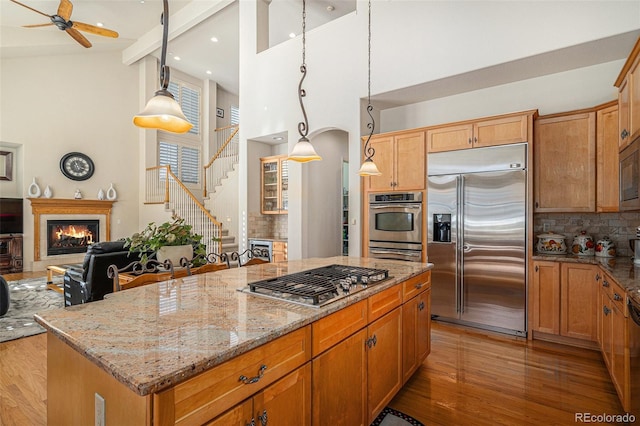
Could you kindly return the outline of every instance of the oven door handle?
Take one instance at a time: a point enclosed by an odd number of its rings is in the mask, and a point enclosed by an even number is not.
[[[404,208],[415,209],[419,209],[421,208],[421,204],[389,204],[379,205],[375,204],[377,205],[370,205],[371,210],[372,209],[376,209],[397,208]]]
[[[375,254],[394,254],[412,257],[421,257],[421,253],[408,252],[393,250],[369,249],[370,253]]]

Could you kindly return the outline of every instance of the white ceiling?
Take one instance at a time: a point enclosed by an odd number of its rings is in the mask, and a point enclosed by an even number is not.
[[[239,0],[170,0],[170,9],[168,54],[167,65],[198,78],[214,80],[227,91],[238,95],[239,68],[238,64]],[[373,95],[372,102],[380,109],[409,104],[591,65],[626,58],[640,33],[640,30],[525,59],[390,92]],[[118,40],[84,33],[93,45],[91,51],[121,51],[124,64],[131,64],[148,54],[160,57],[162,0],[73,0],[74,7],[71,19],[94,25],[98,22],[120,34]],[[22,56],[76,54],[86,50],[65,33],[54,26],[39,28],[22,28],[22,25],[48,23],[48,18],[7,0],[0,0],[0,58]],[[270,45],[285,41],[291,32],[299,34],[301,30],[301,0],[264,0],[269,2],[270,18],[278,21],[270,23]],[[350,12],[355,9],[355,0],[309,0],[307,6],[307,30]],[[59,0],[21,0],[22,3],[48,14],[56,14]],[[219,42],[213,43],[210,37],[217,37]],[[181,57],[180,62],[173,59],[176,55]],[[333,5],[334,11],[327,10]]]

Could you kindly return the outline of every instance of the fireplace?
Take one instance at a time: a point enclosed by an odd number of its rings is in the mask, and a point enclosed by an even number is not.
[[[47,256],[56,255],[86,252],[88,245],[99,241],[99,220],[84,220],[74,219],[72,220],[47,220]]]

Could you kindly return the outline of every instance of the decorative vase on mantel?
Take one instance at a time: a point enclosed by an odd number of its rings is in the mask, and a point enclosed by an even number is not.
[[[158,249],[156,253],[156,257],[158,261],[163,262],[167,259],[170,259],[175,268],[180,266],[180,259],[184,257],[190,260],[193,258],[193,246],[189,244],[186,245],[172,246],[163,246]]]
[[[37,183],[36,182],[36,178],[34,177],[32,182],[28,188],[28,194],[30,198],[39,198],[41,195],[41,190]]]
[[[117,193],[114,187],[112,182],[106,193],[106,198],[111,201],[116,200],[117,196]]]
[[[53,193],[49,185],[47,185],[44,192],[44,197],[47,198],[52,198],[53,194]]]

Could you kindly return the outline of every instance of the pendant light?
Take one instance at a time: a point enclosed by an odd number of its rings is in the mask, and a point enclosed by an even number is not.
[[[138,127],[161,130],[176,133],[187,133],[193,126],[187,119],[183,113],[180,106],[171,93],[167,90],[170,79],[170,68],[165,64],[167,47],[169,14],[168,9],[168,0],[163,0],[164,10],[161,19],[163,30],[160,70],[160,82],[161,86],[160,90],[156,91],[154,97],[149,100],[144,110],[134,117],[133,122]]]
[[[306,96],[306,91],[302,88],[302,84],[306,76],[306,0],[303,0],[302,25],[302,64],[300,68],[302,75],[298,88],[298,96],[304,119],[304,121],[298,123],[298,130],[301,137],[295,145],[288,157],[288,159],[298,162],[307,162],[322,159],[315,151],[307,137],[308,131],[308,121],[302,98]]]
[[[371,88],[371,43],[371,0],[369,0],[368,5],[368,101],[367,112],[371,121],[367,124],[367,128],[370,129],[370,133],[364,145],[363,152],[365,156],[365,160],[362,164],[358,174],[363,177],[370,176],[378,176],[382,174],[378,169],[376,165],[373,161],[373,157],[375,153],[375,149],[370,146],[370,140],[373,134],[375,126],[375,122],[371,112],[373,111],[373,107],[371,104],[370,96]]]

